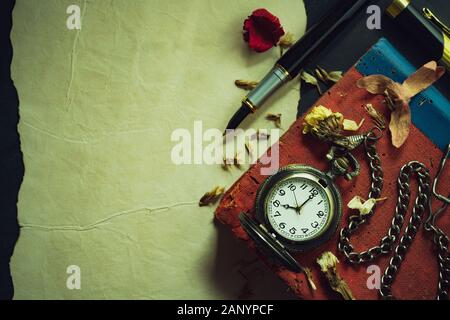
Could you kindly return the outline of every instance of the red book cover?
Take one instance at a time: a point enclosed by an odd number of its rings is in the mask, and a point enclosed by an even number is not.
[[[331,239],[319,247],[305,253],[292,253],[301,266],[310,268],[317,290],[313,290],[309,287],[305,274],[292,272],[278,265],[272,263],[262,254],[258,254],[273,270],[301,299],[340,299],[339,295],[331,289],[325,277],[321,272],[316,260],[323,252],[330,251],[339,258],[338,272],[347,283],[356,299],[379,299],[378,289],[368,289],[367,280],[371,274],[366,269],[371,265],[377,265],[383,274],[392,256],[392,252],[365,264],[357,265],[348,263],[337,247],[340,229],[348,224],[347,220],[350,215],[357,214],[345,205],[356,195],[367,198],[370,186],[369,169],[364,147],[359,147],[353,153],[361,165],[361,173],[350,182],[340,177],[335,181],[341,192],[343,203],[343,215],[338,230]],[[377,204],[374,215],[352,235],[351,240],[355,250],[359,252],[379,244],[381,238],[385,236],[389,228],[394,214],[397,201],[397,180],[399,171],[403,165],[413,160],[421,162],[429,168],[431,177],[435,177],[443,152],[412,124],[407,142],[399,149],[393,147],[387,129],[377,144],[377,149],[381,159],[384,173],[384,185],[381,196],[389,199]],[[435,299],[438,288],[438,271],[437,250],[433,242],[432,234],[424,230],[423,223],[407,253],[392,287],[393,295],[400,299]],[[343,114],[346,119],[352,119],[359,122],[363,117],[367,119],[359,132],[366,132],[375,125],[364,109],[364,105],[370,103],[389,120],[389,113],[383,101],[385,97],[372,95],[365,90],[357,87],[356,83],[363,75],[353,66],[339,82],[328,91],[312,106],[321,105]],[[253,216],[256,193],[259,186],[267,177],[260,174],[261,163],[256,163],[226,192],[215,213],[217,219],[230,227],[235,236],[244,241],[252,251],[256,247],[241,226],[238,213],[245,212]],[[290,164],[308,164],[320,170],[327,171],[329,164],[325,159],[329,146],[320,142],[311,136],[302,134],[304,116],[296,120],[279,141],[280,167]],[[417,181],[414,176],[411,182],[411,193],[410,202],[401,234],[403,233],[411,215],[413,203],[417,194]],[[450,230],[450,215],[444,212],[438,220],[439,227],[448,234]],[[448,180],[443,179],[439,187],[446,195],[450,187]],[[436,208],[442,204],[434,199],[432,207]],[[424,219],[428,218],[428,212],[424,212]]]

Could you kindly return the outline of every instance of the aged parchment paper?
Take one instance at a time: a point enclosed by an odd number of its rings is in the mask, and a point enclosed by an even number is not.
[[[213,207],[199,208],[197,204],[202,194],[216,185],[229,186],[244,172],[236,169],[226,172],[216,165],[173,165],[170,156],[172,147],[171,134],[177,127],[193,131],[194,120],[202,120],[205,128],[224,128],[245,93],[233,85],[235,79],[259,80],[279,56],[278,48],[262,54],[251,53],[241,39],[242,20],[256,8],[265,7],[278,16],[284,27],[298,38],[304,31],[306,23],[303,1],[251,0],[132,1],[118,0],[17,0],[13,15],[12,39],[14,50],[12,75],[19,94],[21,118],[19,128],[26,170],[18,202],[21,232],[12,260],[12,272],[16,299],[51,298],[55,299],[110,298],[114,299],[169,298],[196,299],[237,298],[246,282],[240,266],[251,263],[251,258],[241,243],[230,239],[213,224]],[[272,128],[273,124],[263,119],[267,113],[282,113],[282,125],[285,130],[295,118],[299,95],[297,82],[293,81],[268,103],[260,114],[247,122],[247,127]],[[252,281],[254,291],[264,288],[282,298],[284,287],[262,266]],[[74,4],[81,8],[81,30],[70,30],[66,27],[67,7]],[[68,290],[66,268],[75,264],[81,269],[81,290]]]

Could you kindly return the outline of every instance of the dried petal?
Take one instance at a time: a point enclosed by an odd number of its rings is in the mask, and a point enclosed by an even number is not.
[[[403,87],[408,91],[408,95],[410,98],[414,96],[427,88],[439,79],[445,72],[445,68],[437,65],[436,61],[430,61],[420,68],[414,73],[407,78],[403,83]]]
[[[282,127],[281,126],[281,114],[267,114],[266,119],[270,121],[274,122],[275,126],[278,128]]]
[[[315,70],[315,73],[318,79],[326,83],[327,81],[327,77],[328,75],[326,71],[318,66],[317,67]]]
[[[240,80],[235,80],[235,85],[239,88],[246,90],[251,90],[255,88],[255,87],[260,83],[256,81]]]
[[[323,68],[319,66],[318,65],[315,71],[315,72],[318,78],[325,83],[330,82],[332,82],[337,83],[342,77],[342,71],[334,71],[328,72]]]
[[[217,186],[210,191],[204,194],[199,201],[199,206],[207,206],[207,205],[215,203],[225,191],[225,189],[226,188]]]
[[[397,148],[401,147],[407,138],[409,134],[409,129],[411,122],[411,118],[409,106],[405,103],[403,106],[394,110],[391,114],[391,118],[389,128],[391,132],[392,138],[392,144]]]
[[[316,86],[317,89],[320,95],[322,95],[322,92],[320,86],[316,77],[305,71],[302,71],[300,78],[307,83],[312,85]]]
[[[389,84],[391,84],[395,82],[391,79],[383,75],[371,75],[362,78],[357,81],[357,85],[359,88],[363,88],[367,90],[369,92],[373,94],[384,94]]]
[[[302,267],[302,269],[307,278],[309,286],[314,290],[317,290],[317,288],[313,280],[313,278],[312,274],[311,269],[310,269],[306,267]]]
[[[358,125],[355,121],[346,119],[343,120],[343,129],[347,131],[355,131],[359,130],[362,125],[363,124],[365,119],[363,118]]]
[[[388,199],[386,198],[381,198],[377,199],[371,198],[367,200],[364,199],[359,196],[355,196],[355,197],[351,199],[347,205],[348,208],[358,210],[362,216],[369,214],[373,208],[376,203],[377,202],[382,201]]]
[[[336,83],[343,77],[343,72],[341,71],[333,71],[328,73],[328,80],[333,82]]]

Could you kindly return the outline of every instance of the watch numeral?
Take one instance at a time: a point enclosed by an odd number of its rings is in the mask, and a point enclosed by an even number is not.
[[[281,214],[279,211],[276,211],[274,215],[274,217],[278,217],[282,215]]]
[[[294,227],[290,229],[289,232],[294,235],[296,232],[297,231],[295,227]]]
[[[317,228],[319,225],[320,224],[316,221],[315,220],[312,224],[311,222],[311,227],[313,228]]]
[[[291,183],[288,187],[291,191],[295,191],[296,190],[296,186],[295,185]]]
[[[304,190],[308,187],[304,182],[301,187],[300,185],[300,187],[303,191]]]
[[[280,189],[279,192],[280,196],[284,196],[285,195],[285,191],[282,189]]]
[[[317,214],[318,217],[321,218],[326,214],[322,211],[319,211]]]
[[[319,205],[324,201],[322,199],[321,201],[316,204]]]
[[[279,200],[275,200],[273,203],[273,204],[275,207],[279,207],[280,205],[280,201]]]
[[[285,229],[286,225],[286,223],[280,223],[279,226],[281,229]]]
[[[314,196],[318,195],[318,191],[314,186],[310,191],[310,193]]]
[[[301,231],[305,234],[310,230],[307,228],[302,228]]]

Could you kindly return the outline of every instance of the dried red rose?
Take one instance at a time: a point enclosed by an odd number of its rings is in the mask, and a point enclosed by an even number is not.
[[[243,28],[244,32],[244,39],[249,45],[251,49],[257,52],[264,52],[277,45],[280,39],[285,33],[278,18],[265,9],[257,9],[245,20]]]

